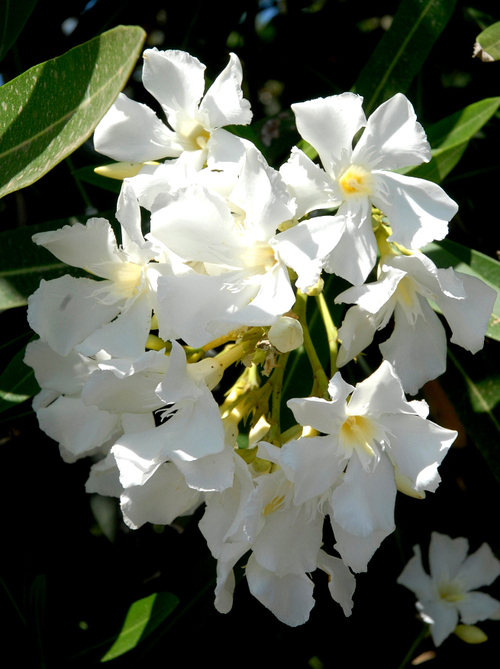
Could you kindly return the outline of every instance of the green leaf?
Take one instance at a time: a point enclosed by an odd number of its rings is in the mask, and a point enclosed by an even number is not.
[[[56,58],[34,67],[0,88],[0,102],[2,113],[0,120],[0,159],[2,166],[0,174],[0,197],[33,183],[71,153],[89,137],[128,79],[142,48],[146,33],[139,27],[118,26]]]
[[[355,83],[353,90],[364,96],[364,108],[367,115],[383,102],[399,92],[406,92],[425,61],[434,43],[441,33],[454,11],[456,0],[403,0],[398,5],[391,27],[383,36]]]
[[[38,0],[4,0],[0,4],[0,62],[14,43],[24,27],[27,20],[31,14]]]
[[[47,280],[59,277],[69,272],[68,266],[58,260],[47,250],[33,243],[31,237],[37,232],[56,229],[72,221],[66,220],[58,223],[53,222],[44,224],[24,227],[0,233],[0,309],[3,310],[26,305],[28,296],[34,292],[38,287],[42,278]]]
[[[107,177],[97,174],[94,170],[94,166],[87,166],[72,171],[72,174],[78,179],[82,181],[99,187],[107,191],[112,192],[118,195],[121,189],[122,181],[120,180]]]
[[[408,167],[397,171],[400,173],[433,181],[437,183],[441,182],[459,161],[468,144],[469,140],[484,126],[495,113],[500,105],[500,97],[485,99],[472,104],[432,125],[427,130],[427,138],[433,149],[431,162],[414,167]]]
[[[500,341],[500,262],[481,253],[449,240],[445,240],[438,242],[434,242],[420,250],[426,255],[439,267],[453,267],[456,271],[475,276],[497,291],[497,296],[486,334],[487,337]]]
[[[25,347],[15,355],[0,376],[0,413],[23,402],[32,397],[40,391],[38,384],[34,376],[33,369],[27,366],[23,361],[25,353]]]
[[[476,38],[476,44],[474,48],[474,55],[486,62],[490,62],[492,60],[500,60],[500,22],[497,22],[482,31]]]
[[[466,431],[483,456],[496,479],[500,484],[500,380],[496,370],[492,370],[491,357],[487,347],[473,356],[455,347],[453,351],[449,348],[447,373],[440,377],[440,382],[458,414]]]
[[[449,148],[432,150],[432,159],[427,163],[422,164],[418,166],[404,168],[396,171],[402,174],[435,182],[440,183],[458,163],[468,145],[468,141]]]
[[[27,305],[27,299],[38,287],[42,278],[46,280],[57,278],[68,273],[75,277],[88,276],[85,271],[67,265],[56,258],[46,249],[33,243],[32,237],[35,233],[58,229],[66,225],[71,225],[77,222],[85,223],[85,219],[80,220],[76,217],[67,218],[14,229],[0,233],[0,310],[4,310]],[[96,215],[108,219],[113,228],[114,224],[114,212],[103,212]]]
[[[101,662],[109,661],[129,651],[150,634],[172,613],[179,603],[178,597],[170,593],[156,593],[133,603],[128,612],[122,629],[116,641],[107,653],[102,657]]]
[[[458,145],[465,141],[470,140],[496,112],[500,105],[500,97],[494,97],[492,98],[487,98],[472,104],[432,125],[427,130],[427,137],[432,147],[437,147],[441,149]]]

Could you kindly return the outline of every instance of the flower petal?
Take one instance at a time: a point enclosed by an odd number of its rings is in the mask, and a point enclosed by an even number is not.
[[[196,58],[185,52],[177,50],[159,51],[155,48],[144,50],[143,84],[145,88],[159,101],[168,116],[178,111],[183,111],[192,118],[195,118],[199,103],[202,97],[205,85],[204,76],[205,66]]]
[[[340,160],[343,151],[350,155],[352,148],[352,141],[355,134],[366,122],[366,118],[362,108],[363,97],[352,93],[345,93],[324,98],[320,98],[301,103],[292,104],[291,108],[295,113],[297,128],[302,137],[317,150],[325,170],[334,177],[332,170],[334,163]]]
[[[458,206],[445,192],[440,186],[427,180],[401,175],[394,173],[374,171],[379,188],[389,194],[381,196],[376,193],[371,196],[372,203],[385,213],[394,232],[388,239],[404,246],[409,249],[418,249],[435,240],[442,240],[448,234],[448,223],[457,212]]]
[[[231,52],[229,64],[218,76],[208,90],[203,99],[199,109],[201,113],[207,113],[211,128],[218,128],[232,124],[248,125],[252,119],[250,104],[243,96],[241,85],[243,75],[240,60],[235,54]]]
[[[416,120],[416,115],[411,104],[403,94],[398,93],[378,107],[369,117],[364,132],[353,153],[352,162],[370,165],[371,169],[395,169],[411,165],[417,165],[430,160],[431,156],[430,146],[427,140],[425,132],[420,124]]]
[[[177,157],[182,151],[182,147],[178,144],[176,136],[156,115],[148,106],[131,100],[121,92],[112,106],[95,129],[94,136],[94,144],[96,151],[117,161],[136,162],[144,162],[157,160],[166,157]]]

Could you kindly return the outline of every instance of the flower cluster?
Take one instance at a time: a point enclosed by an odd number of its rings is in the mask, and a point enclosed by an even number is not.
[[[439,485],[438,467],[457,434],[428,420],[426,402],[405,399],[445,370],[446,332],[427,300],[437,303],[453,332],[453,341],[473,352],[481,348],[496,293],[478,280],[435,265],[418,250],[429,241],[443,239],[457,207],[438,185],[393,171],[431,159],[429,144],[409,101],[400,93],[383,104],[366,120],[360,96],[348,93],[293,105],[298,131],[317,150],[321,166],[297,148],[277,171],[254,145],[224,128],[251,123],[250,103],[242,95],[242,67],[235,54],[204,95],[204,65],[185,52],[145,50],[142,82],[164,110],[165,122],[146,106],[120,95],[94,132],[96,150],[122,163],[107,170],[124,178],[116,210],[119,240],[108,220],[98,218],[34,236],[33,240],[70,266],[86,270],[90,278],[63,277],[42,283],[29,300],[28,319],[40,339],[28,345],[26,357],[42,389],[33,403],[42,429],[57,442],[66,462],[93,455],[86,491],[119,498],[125,524],[134,529],[146,523],[168,524],[206,504],[200,528],[217,563],[216,609],[226,613],[232,606],[235,566],[246,554],[245,571],[251,593],[285,623],[294,626],[306,621],[314,604],[312,571],[327,572],[331,597],[350,615],[356,572],[364,571],[382,540],[393,531],[396,490],[420,498]],[[280,420],[281,396],[288,355],[302,345],[312,363],[311,395],[287,401],[297,423],[282,433]],[[336,370],[360,354],[394,314],[394,330],[381,349],[383,360],[379,368],[354,387]],[[307,325],[306,302],[314,294],[330,329],[331,363],[328,375],[318,361]],[[334,301],[352,303],[338,332],[339,348],[323,290],[323,273],[336,274],[353,284]],[[334,529],[336,556],[322,548],[325,521]],[[238,364],[242,375],[236,380],[225,371]],[[221,386],[230,377],[232,385],[222,400]],[[377,280],[364,283],[376,266]],[[146,213],[148,232],[141,226]]]

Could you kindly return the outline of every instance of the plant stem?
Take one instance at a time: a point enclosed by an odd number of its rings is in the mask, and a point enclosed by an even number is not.
[[[312,368],[314,379],[320,389],[320,393],[325,399],[329,398],[328,389],[329,380],[325,372],[317,354],[308,328],[306,315],[307,297],[308,296],[298,290],[295,309],[303,329],[304,339],[304,346]]]
[[[338,332],[333,320],[324,296],[323,292],[316,296],[316,301],[321,315],[323,319],[327,337],[330,354],[330,378],[337,372],[337,368],[336,364],[338,352]]]

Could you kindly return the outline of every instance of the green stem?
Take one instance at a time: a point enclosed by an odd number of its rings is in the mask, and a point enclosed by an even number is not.
[[[272,387],[271,404],[271,429],[269,435],[269,441],[277,446],[281,446],[281,426],[280,422],[281,412],[281,399],[282,393],[284,372],[289,355],[289,353],[284,353],[279,356],[278,364],[269,380]]]
[[[303,329],[304,341],[304,346],[312,368],[314,379],[320,389],[320,392],[325,399],[329,398],[328,390],[329,380],[325,372],[317,354],[309,331],[306,315],[307,297],[308,296],[298,290],[295,311],[298,316]]]
[[[325,326],[330,354],[330,376],[332,377],[337,372],[337,368],[336,364],[338,352],[338,332],[333,320],[324,296],[324,292],[323,292],[316,296],[316,301]]]
[[[428,636],[428,627],[424,624],[420,633],[413,643],[405,657],[403,661],[399,666],[398,669],[404,669],[408,664],[411,660],[417,648],[425,637]]]

